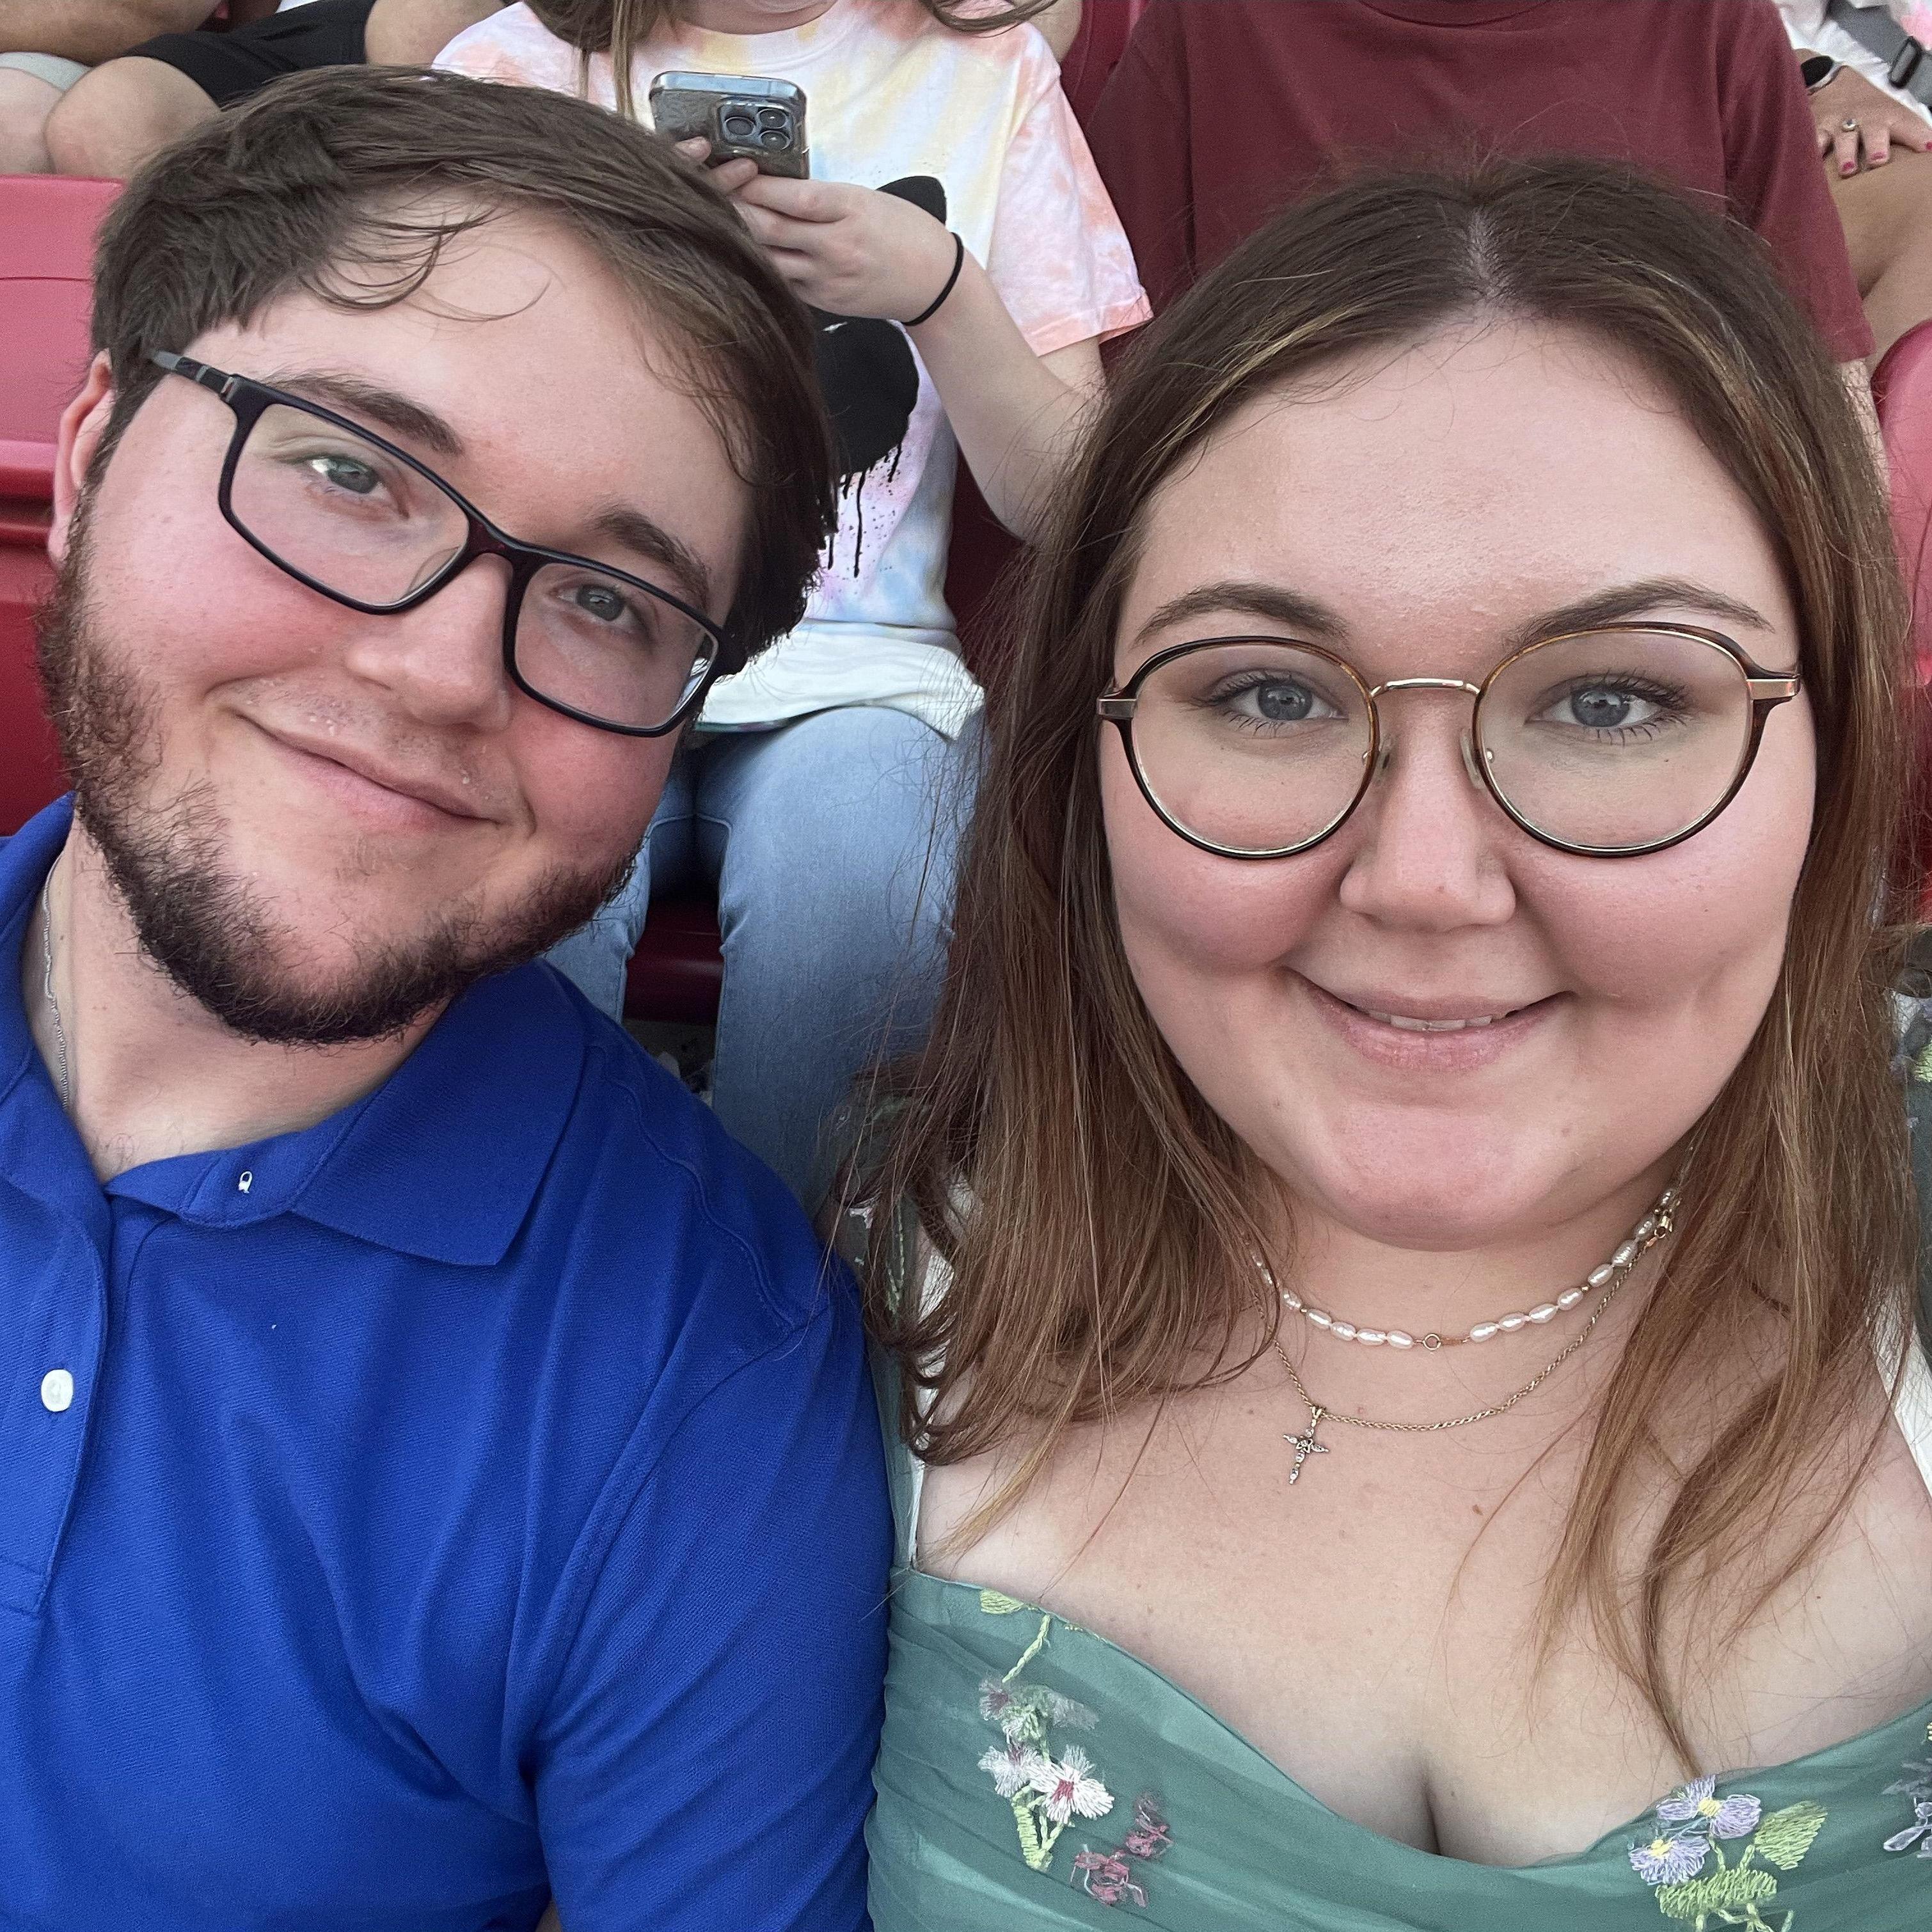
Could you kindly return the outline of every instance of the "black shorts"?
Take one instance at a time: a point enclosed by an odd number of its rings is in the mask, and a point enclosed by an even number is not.
[[[224,34],[203,30],[160,35],[129,50],[129,56],[159,61],[179,70],[208,94],[218,107],[229,107],[282,75],[317,68],[362,63],[365,58],[364,29],[375,0],[306,0],[308,3]]]

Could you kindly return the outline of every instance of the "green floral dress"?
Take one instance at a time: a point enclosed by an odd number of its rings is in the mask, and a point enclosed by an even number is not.
[[[1696,1932],[1733,1925],[1778,1932],[1932,1932],[1932,1705],[1792,1763],[1687,1784],[1577,1855],[1514,1869],[1478,1865],[1418,1851],[1339,1816],[1170,1680],[1107,1640],[999,1593],[920,1572],[911,1562],[920,1471],[898,1438],[896,1378],[878,1376],[898,1526],[884,1724],[868,1835],[875,1932],[1040,1932],[1131,1922],[1173,1932],[1600,1932],[1675,1923]],[[1898,1405],[1900,1420],[1932,1487],[1932,1366],[1916,1354]],[[1932,1196],[1932,1039],[1911,1055],[1915,1170]]]

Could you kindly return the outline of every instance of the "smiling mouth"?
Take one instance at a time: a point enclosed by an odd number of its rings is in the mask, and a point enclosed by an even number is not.
[[[1352,1008],[1366,1016],[1399,1030],[1423,1033],[1450,1033],[1466,1030],[1484,1028],[1527,1009],[1510,1009],[1498,1013],[1461,1018],[1428,1019],[1358,1007]]]

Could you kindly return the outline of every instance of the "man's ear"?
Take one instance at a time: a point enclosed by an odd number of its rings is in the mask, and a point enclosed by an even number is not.
[[[53,476],[53,515],[47,542],[48,551],[56,564],[64,561],[69,532],[90,466],[107,424],[115,399],[113,376],[109,357],[104,352],[94,357],[82,389],[64,410],[58,427]]]

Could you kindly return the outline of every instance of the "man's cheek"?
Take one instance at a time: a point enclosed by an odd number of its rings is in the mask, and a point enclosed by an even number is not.
[[[588,754],[580,743],[555,747],[550,757],[538,762],[520,761],[534,839],[556,861],[582,870],[617,862],[634,850],[642,840],[663,790],[674,751],[646,740],[640,756],[634,745],[574,724],[572,730],[584,736],[601,736],[631,756],[614,759]]]

